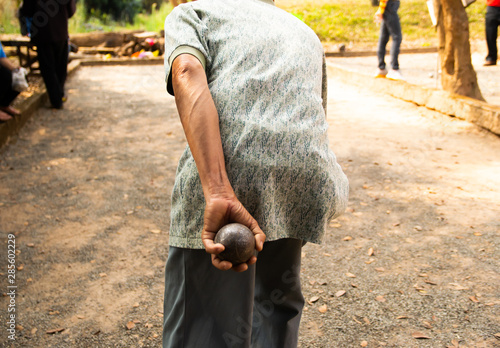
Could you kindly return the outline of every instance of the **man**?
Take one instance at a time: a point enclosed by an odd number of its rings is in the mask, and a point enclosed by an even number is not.
[[[167,18],[165,24],[165,60],[167,91],[174,95],[181,122],[189,145],[180,159],[172,195],[171,225],[169,235],[169,253],[166,265],[163,346],[167,347],[281,347],[292,348],[297,346],[299,325],[304,301],[300,285],[301,248],[307,242],[321,243],[327,221],[344,211],[348,194],[348,182],[328,145],[326,114],[326,67],[322,45],[315,33],[296,17],[276,7],[272,0],[200,0],[177,6]],[[233,265],[216,257],[225,247],[214,243],[215,233],[228,222],[243,223],[254,232],[258,255],[239,265]]]
[[[31,31],[31,41],[36,45],[39,65],[52,107],[56,109],[61,109],[66,98],[64,88],[67,74],[69,34],[68,33],[68,19],[72,17],[76,10],[76,5],[75,0],[24,0],[20,12],[25,17],[32,18]]]
[[[400,0],[380,0],[378,9],[375,15],[375,19],[376,23],[380,23],[380,33],[377,51],[378,61],[378,71],[375,77],[385,77],[396,80],[404,80],[404,79],[399,69],[399,60],[398,60],[402,38],[402,34],[399,16],[397,12],[400,5]],[[386,46],[390,37],[392,38],[391,57],[391,66],[392,70],[388,71],[386,68],[385,58],[386,52]]]
[[[488,50],[488,54],[485,61],[484,66],[492,66],[496,65],[498,57],[497,45],[498,27],[500,24],[500,0],[487,0],[487,9],[485,21],[486,33],[486,38]]]

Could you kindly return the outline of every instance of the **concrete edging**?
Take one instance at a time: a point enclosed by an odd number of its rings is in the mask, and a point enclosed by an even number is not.
[[[397,81],[381,78],[375,78],[372,76],[350,70],[335,64],[328,63],[328,71],[329,75],[338,78],[343,82],[369,88],[376,90],[382,90],[394,97],[420,105],[436,111],[468,121],[488,130],[496,135],[500,135],[500,107],[491,105],[485,102],[451,93],[441,90],[417,86],[404,81]]]

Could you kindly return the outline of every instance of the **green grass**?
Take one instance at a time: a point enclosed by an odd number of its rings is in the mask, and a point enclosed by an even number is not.
[[[322,41],[329,43],[373,43],[377,41],[379,33],[379,29],[372,19],[376,9],[368,0],[347,2],[340,0],[329,0],[331,1],[301,2],[296,2],[289,5],[281,5],[282,8],[298,17],[314,30]],[[424,46],[436,41],[436,30],[433,28],[426,4],[424,0],[403,0],[398,12],[400,17],[404,41],[417,42]],[[486,4],[482,2],[477,2],[467,8],[470,24],[470,35],[471,39],[484,38],[484,16],[486,9]]]
[[[19,23],[16,17],[16,12],[19,6],[18,1],[14,0],[0,0],[0,34],[7,33],[15,33],[19,32]]]
[[[277,0],[278,6],[300,18],[316,32],[320,39],[326,43],[334,43],[373,44],[378,40],[379,29],[372,19],[376,9],[371,4],[369,0],[348,1],[344,0],[319,0],[309,1]],[[141,13],[136,16],[133,25],[113,21],[105,16],[93,17],[86,19],[84,15],[85,11],[82,0],[79,0],[77,12],[71,20],[69,25],[70,33],[78,33],[98,30],[113,31],[128,29],[154,31],[160,31],[163,27],[164,19],[172,9],[171,5],[167,2],[162,2],[160,6],[154,6],[150,14]],[[403,42],[412,42],[418,45],[426,46],[437,43],[437,36],[435,30],[432,26],[426,5],[425,0],[403,0],[399,12],[403,33]],[[18,33],[18,24],[15,12],[21,0],[0,0],[0,33]],[[486,9],[486,4],[482,1],[477,1],[467,8],[470,25],[470,39],[484,39],[484,16]]]

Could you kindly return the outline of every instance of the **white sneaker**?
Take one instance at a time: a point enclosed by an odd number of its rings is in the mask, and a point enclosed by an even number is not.
[[[399,80],[403,81],[405,80],[403,76],[402,75],[399,70],[391,70],[387,73],[386,77],[389,79],[394,80]]]
[[[379,69],[376,74],[375,77],[376,78],[385,78],[388,73],[387,69]]]

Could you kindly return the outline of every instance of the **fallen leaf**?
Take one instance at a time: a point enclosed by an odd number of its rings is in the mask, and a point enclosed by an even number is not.
[[[353,239],[351,236],[347,236],[343,238],[343,241],[349,241]]]
[[[24,330],[24,327],[21,325],[18,324],[15,326],[16,330],[20,331]]]
[[[64,328],[58,328],[54,329],[48,330],[45,332],[48,334],[53,334],[64,331],[66,329]]]
[[[386,270],[382,267],[378,267],[374,269],[378,272],[383,272]]]
[[[451,339],[453,340],[451,342],[454,348],[459,348],[459,341],[455,339]]]
[[[422,273],[417,276],[421,277],[428,277],[428,274],[424,273]]]
[[[385,296],[379,295],[381,296],[377,296],[376,299],[376,300],[380,302],[384,302],[387,300],[383,297]]]
[[[318,308],[318,311],[321,313],[326,313],[327,311],[327,306],[326,304],[321,306]]]
[[[346,292],[345,290],[340,290],[336,292],[335,295],[336,297],[340,297],[344,295]]]
[[[316,296],[312,297],[309,301],[309,303],[314,303],[318,301],[319,300],[319,296]]]
[[[499,339],[500,339],[500,332],[493,335],[493,336]]]
[[[58,311],[51,311],[47,314],[52,315],[57,315],[61,313]]]
[[[150,232],[156,234],[160,234],[161,232],[161,230],[157,229],[154,229],[150,230]]]
[[[373,256],[374,254],[374,249],[373,248],[369,248],[367,254],[369,256]]]
[[[424,229],[420,226],[418,225],[413,228],[417,231],[421,231]]]
[[[367,325],[370,325],[370,322],[368,318],[364,317],[363,320]]]
[[[99,273],[99,276],[102,277],[107,277],[107,274],[105,273]]]
[[[371,259],[367,261],[365,261],[366,264],[370,264],[374,262],[376,260],[372,258],[373,259]]]
[[[139,303],[137,302],[133,304],[134,309],[135,308],[139,307]]]
[[[24,269],[24,265],[22,263],[21,265],[17,267],[17,269],[18,271],[22,271]]]
[[[477,303],[480,301],[474,296],[470,296],[469,299],[473,302]]]
[[[431,337],[425,334],[426,333],[418,332],[414,332],[413,334],[412,332],[412,337],[416,339],[430,339]]]
[[[81,315],[77,315],[75,316],[79,319],[85,319],[85,316]]]
[[[424,280],[425,283],[432,285],[437,285],[437,283],[429,280]]]
[[[433,327],[431,323],[427,321],[423,321],[423,326],[428,329],[431,329]]]
[[[348,272],[347,274],[346,272],[346,276],[350,278],[356,278],[356,275],[353,274]]]
[[[36,245],[33,243],[27,243],[27,246],[29,247],[33,247]]]
[[[362,341],[360,344],[361,347],[367,347],[368,346],[368,342],[366,341]]]
[[[408,316],[399,316],[395,319],[408,319]]]
[[[38,330],[36,327],[34,328],[32,328],[31,333],[31,335],[35,335]]]
[[[130,321],[126,324],[126,328],[129,330],[133,329],[134,328],[136,324],[132,321]]]

